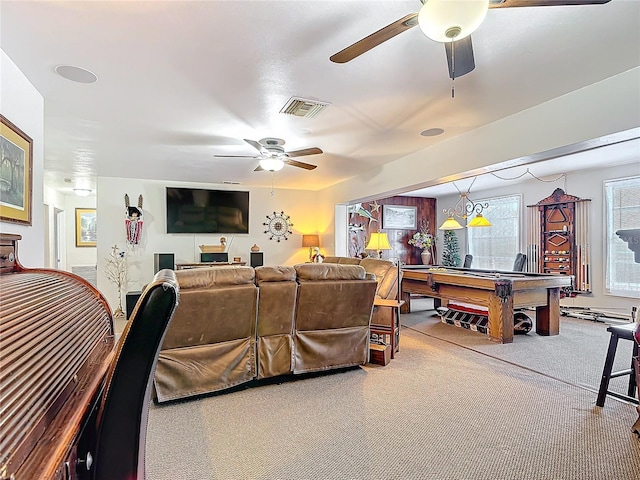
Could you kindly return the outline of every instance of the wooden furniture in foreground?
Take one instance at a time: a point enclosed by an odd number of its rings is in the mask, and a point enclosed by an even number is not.
[[[513,339],[513,321],[514,309],[532,307],[536,307],[536,332],[540,335],[558,335],[560,311],[559,305],[560,289],[571,289],[573,277],[566,275],[549,275],[532,273],[495,272],[484,270],[421,266],[404,266],[402,272],[402,298],[405,302],[406,312],[410,312],[410,294],[420,294],[444,300],[455,300],[488,307],[488,334],[491,340],[501,343],[511,343]]]
[[[402,300],[399,301],[394,299],[391,300],[387,299],[375,298],[374,303],[374,308],[388,308],[392,311],[390,317],[391,320],[389,325],[370,324],[370,330],[371,334],[383,335],[386,339],[387,334],[390,338],[389,342],[391,349],[391,359],[395,358],[395,353],[399,351],[400,329],[399,319],[400,307],[406,303]]]
[[[20,235],[0,234],[0,396],[2,407],[0,419],[0,479],[80,479],[75,466],[86,472],[87,452],[80,445],[95,435],[94,420],[106,374],[114,355],[114,335],[112,315],[104,297],[86,281],[75,275],[62,271],[24,268],[17,259],[17,245]]]
[[[218,267],[221,266],[237,265],[241,266],[246,265],[246,262],[200,262],[196,263],[182,263],[176,264],[176,270],[180,270],[196,268]]]
[[[603,407],[605,403],[606,397],[608,395],[635,403],[639,401],[635,398],[636,382],[636,378],[633,363],[633,358],[638,356],[638,345],[635,341],[634,335],[638,327],[638,323],[634,322],[629,324],[617,325],[611,325],[607,329],[611,334],[600,385],[596,402],[596,406]],[[633,341],[632,356],[629,369],[612,372],[619,338],[620,339]],[[609,383],[612,378],[616,378],[625,375],[629,376],[628,388],[626,395],[609,390]]]
[[[173,270],[161,270],[145,289],[115,349],[112,314],[104,297],[86,281],[76,275],[56,270],[23,268],[16,256],[19,235],[0,234],[0,406],[0,480],[111,480],[128,479],[145,480],[144,464],[147,418],[151,380],[161,343],[177,302],[178,289]]]

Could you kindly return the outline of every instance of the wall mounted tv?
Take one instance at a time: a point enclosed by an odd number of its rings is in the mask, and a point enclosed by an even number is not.
[[[214,190],[186,188],[166,187],[166,205],[167,233],[222,233],[226,234],[235,233],[248,233],[249,211],[249,191]]]

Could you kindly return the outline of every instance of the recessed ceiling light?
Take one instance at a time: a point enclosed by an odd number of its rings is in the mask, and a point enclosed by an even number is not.
[[[422,136],[428,137],[440,135],[441,134],[445,131],[441,128],[432,128],[423,131],[419,134]]]
[[[97,76],[93,73],[88,70],[79,67],[67,65],[60,65],[55,68],[55,70],[58,74],[64,78],[75,82],[82,83],[93,83],[97,81]]]

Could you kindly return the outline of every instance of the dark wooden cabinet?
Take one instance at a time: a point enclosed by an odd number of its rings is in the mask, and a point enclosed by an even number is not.
[[[550,196],[543,199],[536,204],[539,214],[540,228],[538,268],[540,273],[567,275],[575,276],[574,291],[589,291],[589,278],[588,227],[588,212],[586,208],[587,200],[568,194],[558,187]]]

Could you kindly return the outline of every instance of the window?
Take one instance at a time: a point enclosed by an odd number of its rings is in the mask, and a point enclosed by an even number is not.
[[[473,256],[472,268],[507,270],[512,270],[515,258],[520,249],[520,225],[521,199],[520,195],[483,199],[475,203],[489,203],[488,207],[483,211],[483,215],[491,222],[492,227],[483,227],[467,228],[469,253]]]
[[[640,298],[640,264],[634,262],[634,253],[629,249],[627,244],[616,235],[616,231],[624,229],[640,228],[640,177],[634,177],[609,181],[604,182],[605,192],[606,234],[606,280],[605,287],[606,293],[636,298]]]

